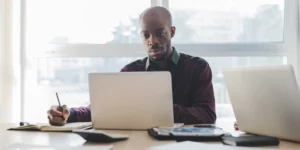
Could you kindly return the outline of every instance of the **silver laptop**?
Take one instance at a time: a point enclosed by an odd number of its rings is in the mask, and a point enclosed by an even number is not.
[[[170,72],[119,72],[117,73],[93,73],[89,74],[89,85],[91,109],[91,114],[93,125],[95,129],[117,129],[140,130],[145,130],[152,127],[159,126],[171,127],[174,125],[173,108],[172,85]]]
[[[271,136],[293,141],[300,141],[300,94],[294,72],[292,66],[288,65],[284,65],[282,66],[260,67],[233,68],[224,70],[224,76],[232,105],[240,130],[250,133]]]

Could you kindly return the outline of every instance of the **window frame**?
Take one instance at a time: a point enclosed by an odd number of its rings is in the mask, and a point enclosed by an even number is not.
[[[293,64],[296,74],[297,78],[298,78],[300,63],[300,59],[299,61],[300,54],[298,50],[299,44],[299,10],[300,0],[285,0],[284,17],[284,25],[283,42],[276,42],[254,43],[217,43],[189,44],[173,44],[179,51],[193,55],[205,57],[206,56],[220,56],[232,57],[236,56],[238,57],[247,56],[287,56],[288,64]],[[44,50],[39,53],[34,57],[99,57],[103,56],[134,57],[142,57],[146,56],[143,45],[141,44],[116,44],[112,45],[104,44],[60,44],[56,45],[51,45]],[[161,6],[165,7],[169,9],[169,0],[151,0],[151,6]]]
[[[190,44],[173,44],[180,51],[200,56],[288,56],[290,52],[295,52],[297,47],[298,33],[299,32],[298,25],[298,8],[299,0],[285,0],[284,19],[284,31],[283,42],[276,42],[254,43],[212,43]],[[143,50],[144,48],[142,44],[76,44],[49,44],[47,48],[34,56],[35,57],[66,57],[64,56],[73,57],[89,57],[112,56],[128,57],[141,56],[146,56],[146,54]],[[163,6],[168,9],[169,4],[169,0],[151,0],[151,6]]]
[[[284,33],[283,42],[273,43],[226,43],[192,44],[173,44],[180,52],[188,53],[192,55],[204,57],[226,57],[259,56],[287,56],[287,63],[293,65],[298,80],[299,76],[300,57],[299,48],[299,24],[300,14],[299,10],[300,0],[285,0],[284,17]],[[116,44],[112,45],[104,44],[60,44],[56,45],[50,45],[44,50],[32,57],[38,58],[45,57],[101,57],[105,56],[124,57],[142,57],[147,56],[142,44]],[[26,51],[26,16],[26,0],[20,0],[20,47],[19,51],[20,57],[20,90],[21,116],[22,121],[24,118],[25,87],[26,71],[31,64],[28,61],[28,57]],[[169,9],[169,0],[151,0],[151,6],[163,6]]]

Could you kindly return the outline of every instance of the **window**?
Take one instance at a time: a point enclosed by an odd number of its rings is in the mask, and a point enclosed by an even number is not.
[[[24,75],[24,79],[25,85],[23,89],[24,94],[23,101],[24,114],[23,119],[30,121],[47,121],[45,117],[47,109],[52,105],[57,104],[56,97],[53,97],[53,93],[58,92],[62,102],[70,107],[75,106],[85,105],[89,102],[87,90],[87,73],[94,71],[118,71],[126,64],[136,58],[134,57],[76,58],[72,57],[62,58],[56,58],[52,56],[49,58],[39,57],[39,54],[45,54],[51,45],[58,45],[62,46],[74,44],[88,44],[83,53],[92,56],[90,52],[102,50],[97,47],[93,50],[91,45],[104,44],[110,45],[127,44],[142,44],[139,34],[139,14],[145,9],[151,6],[151,1],[131,0],[124,1],[114,0],[109,1],[91,0],[27,0],[25,5],[26,9],[25,16],[26,47],[24,57],[26,63]],[[111,48],[102,48],[109,52]],[[72,48],[72,54],[77,53]],[[40,106],[37,108],[31,109],[33,106]],[[71,55],[68,51],[65,55]],[[112,55],[116,54],[112,51]]]
[[[138,33],[139,28],[138,23],[138,18],[141,11],[150,6],[150,1],[126,0],[127,1],[111,0],[106,2],[99,0],[27,0],[27,10],[26,14],[27,20],[27,29],[26,27],[27,37],[28,53],[31,52],[41,51],[47,44],[59,44],[84,43],[93,44],[138,43],[142,42]]]
[[[212,69],[218,119],[234,119],[234,115],[222,74],[222,68],[241,66],[266,66],[292,63],[294,67],[298,67],[297,38],[298,27],[295,22],[297,15],[297,0],[261,0],[257,1],[239,0],[148,0],[111,1],[87,0],[27,0],[23,8],[26,12],[25,31],[25,53],[20,53],[25,63],[23,67],[24,71],[22,75],[25,83],[21,89],[24,93],[22,106],[24,114],[22,120],[43,122],[47,121],[46,112],[50,106],[58,104],[54,92],[58,92],[62,103],[72,107],[89,104],[87,75],[91,72],[118,72],[125,65],[135,60],[146,56],[141,40],[138,33],[139,29],[138,18],[142,11],[152,5],[160,5],[169,9],[173,16],[173,23],[177,28],[173,43],[179,51],[203,58],[208,61]]]
[[[284,12],[284,0],[262,0],[256,1],[234,0],[209,0],[211,1],[203,0],[173,0],[169,2],[171,12],[174,16],[173,21],[173,25],[177,26],[177,32],[174,41],[178,43],[217,43],[240,42],[283,42]]]

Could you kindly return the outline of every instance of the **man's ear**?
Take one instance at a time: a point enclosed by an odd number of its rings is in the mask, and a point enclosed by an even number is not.
[[[176,27],[174,26],[172,26],[171,29],[171,38],[175,37],[174,36],[176,31]]]

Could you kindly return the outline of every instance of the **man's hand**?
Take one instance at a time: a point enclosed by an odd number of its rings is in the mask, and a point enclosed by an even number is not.
[[[64,105],[63,104],[62,109],[58,106],[52,106],[48,112],[47,111],[48,115],[49,122],[51,125],[62,126],[66,124],[69,116],[70,116],[70,112],[66,105]]]
[[[234,123],[234,128],[235,130],[239,130],[237,122]]]

